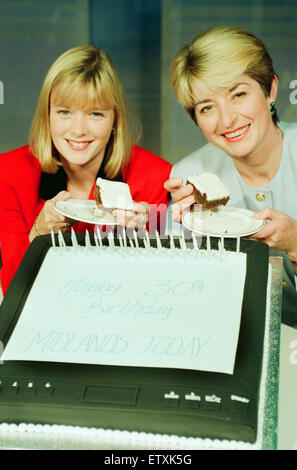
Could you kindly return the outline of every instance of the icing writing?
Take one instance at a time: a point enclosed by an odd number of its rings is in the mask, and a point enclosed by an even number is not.
[[[134,300],[128,300],[122,303],[116,304],[106,304],[102,298],[98,300],[93,302],[84,310],[82,314],[75,318],[86,318],[95,317],[101,315],[117,315],[115,314],[124,315],[130,315],[134,318],[140,317],[153,319],[154,321],[159,320],[167,320],[170,315],[174,309],[171,307],[161,306],[156,302],[148,304],[144,304],[140,299]]]
[[[149,353],[153,355],[162,355],[179,356],[188,355],[193,357],[197,357],[201,351],[201,349],[212,339],[209,337],[201,343],[200,337],[193,337],[189,339],[186,339],[181,336],[174,337],[166,336],[149,336],[147,345],[144,350],[144,354]]]
[[[124,352],[128,346],[128,336],[115,334],[107,334],[101,335],[95,334],[91,334],[81,337],[74,333],[60,332],[54,330],[44,334],[37,332],[25,348],[26,351],[37,346],[41,352],[61,352],[74,353],[79,351],[82,353],[87,353],[91,351],[96,353],[107,354],[119,354]]]
[[[105,296],[115,296],[122,289],[123,285],[118,283],[101,283],[91,282],[83,278],[75,279],[72,277],[58,289],[58,293],[63,295],[66,298],[75,295],[91,298]],[[205,282],[200,280],[190,281],[183,281],[176,283],[170,280],[157,280],[152,287],[144,291],[144,295],[153,297],[169,295],[178,296],[183,296],[191,294],[201,294],[205,286]]]
[[[117,294],[121,289],[122,285],[117,283],[112,283],[92,282],[88,281],[83,278],[75,279],[72,277],[60,288],[56,291],[61,294],[66,298],[74,294],[81,296],[86,296],[89,298],[93,298],[99,296],[113,296]]]
[[[169,280],[164,280],[162,281],[157,281],[153,287],[153,288],[147,290],[143,293],[148,296],[162,296],[166,295],[185,296],[185,295],[201,293],[205,286],[205,282],[200,280],[192,281],[182,281],[177,283],[173,283],[173,281]]]
[[[92,318],[104,315],[114,316],[118,315],[121,316],[128,315],[132,318],[136,318],[155,321],[168,319],[174,311],[174,304],[167,299],[192,295],[194,296],[202,294],[205,285],[204,281],[198,280],[174,282],[170,280],[160,280],[152,281],[151,286],[144,285],[142,291],[138,289],[135,296],[131,298],[125,298],[125,294],[131,294],[131,288],[119,283],[105,282],[92,282],[81,277],[77,278],[72,277],[59,287],[57,291],[60,296],[70,302],[74,300],[77,307],[72,317],[76,319],[85,318]],[[162,299],[159,303],[158,298]]]
[[[46,352],[53,353],[62,352],[71,354],[76,353],[84,354],[88,353],[117,355],[123,353],[131,346],[135,352],[135,346],[138,350],[137,353],[141,355],[156,355],[197,357],[205,345],[212,339],[210,337],[203,341],[198,337],[194,337],[186,339],[182,337],[164,337],[160,336],[152,337],[144,337],[135,345],[132,338],[128,335],[114,334],[96,334],[92,333],[85,335],[80,335],[79,334],[53,330],[46,333],[38,332],[30,339],[24,350],[25,351],[32,349],[40,351],[41,353]]]
[[[49,250],[38,273],[15,329],[3,353],[3,360],[29,360],[148,367],[169,367],[181,369],[204,370],[232,374],[238,340],[246,267],[246,258],[227,259],[224,263],[193,256],[180,258],[174,250],[149,250],[146,256],[140,258],[130,249],[117,257],[113,250],[99,250],[93,257],[67,248],[65,255],[61,256],[61,250]],[[221,258],[220,253],[216,253],[216,257]]]

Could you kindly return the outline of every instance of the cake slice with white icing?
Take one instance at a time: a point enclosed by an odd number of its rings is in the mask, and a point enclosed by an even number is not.
[[[217,175],[212,173],[204,173],[200,174],[196,174],[188,177],[187,182],[193,185],[193,194],[195,199],[195,203],[201,204],[204,209],[210,209],[222,205],[226,205],[230,198],[231,192],[223,183]]]
[[[99,177],[96,181],[94,192],[94,197],[98,207],[102,208],[102,206],[109,209],[118,209],[131,210],[133,206],[133,200],[130,191],[129,185],[123,182],[113,181],[105,179]]]

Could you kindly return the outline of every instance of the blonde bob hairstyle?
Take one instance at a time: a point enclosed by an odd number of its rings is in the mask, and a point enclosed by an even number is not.
[[[262,41],[251,33],[241,29],[223,26],[219,26],[201,32],[193,37],[188,44],[184,45],[179,51],[172,62],[170,72],[171,80],[177,99],[196,123],[192,89],[202,84],[215,91],[225,88],[230,88],[238,81],[239,77],[245,74],[259,83],[265,95],[269,97],[273,79],[276,74],[273,67],[272,60]],[[272,117],[276,124],[278,118],[275,113]]]
[[[92,106],[107,109],[114,108],[115,114],[113,129],[105,151],[103,171],[108,179],[113,179],[117,177],[129,160],[133,141],[132,132],[132,123],[133,121],[139,138],[141,131],[140,123],[130,107],[124,92],[117,72],[109,56],[102,50],[89,45],[72,48],[57,58],[50,68],[45,78],[39,97],[29,136],[29,146],[32,153],[39,159],[43,172],[50,173],[56,173],[61,163],[58,153],[53,144],[50,131],[50,122],[49,118],[51,98],[60,106],[73,105],[80,90],[86,91],[86,107]]]

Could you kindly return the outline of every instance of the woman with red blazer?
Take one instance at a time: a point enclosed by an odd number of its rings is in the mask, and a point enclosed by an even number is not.
[[[163,185],[168,178],[171,170],[171,164],[157,156],[133,144],[129,115],[129,107],[117,73],[111,60],[103,50],[90,46],[79,46],[65,52],[53,63],[43,83],[29,137],[29,145],[0,155],[0,237],[2,265],[1,272],[1,285],[4,294],[30,242],[38,235],[73,229],[77,232],[93,231],[95,226],[67,218],[54,209],[54,202],[71,198],[86,199],[94,199],[93,193],[97,177],[126,182],[129,186],[134,205],[131,210],[115,210],[114,214],[118,219],[119,224],[137,229],[146,222],[153,233],[156,229],[157,212],[164,215],[170,198]],[[152,220],[154,227],[149,226]]]

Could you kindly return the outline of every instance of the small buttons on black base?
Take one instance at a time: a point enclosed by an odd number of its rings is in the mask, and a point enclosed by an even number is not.
[[[163,405],[167,407],[177,407],[179,404],[179,395],[174,392],[175,391],[170,391],[170,393],[165,393],[163,399]]]

